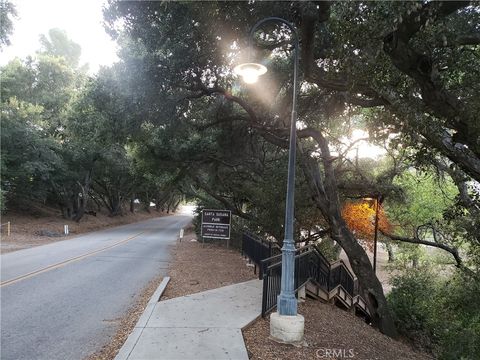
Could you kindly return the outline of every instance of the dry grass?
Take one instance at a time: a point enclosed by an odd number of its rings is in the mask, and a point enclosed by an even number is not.
[[[226,249],[225,244],[203,244],[196,241],[195,235],[190,228],[188,233],[181,242],[177,242],[172,254],[174,259],[170,267],[169,272],[171,280],[162,298],[163,299],[173,298],[250,280],[256,278],[251,267],[246,267],[246,260],[242,258],[238,250],[230,249]]]

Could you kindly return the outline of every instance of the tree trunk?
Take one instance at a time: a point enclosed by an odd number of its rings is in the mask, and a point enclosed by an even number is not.
[[[121,204],[121,199],[118,193],[111,196],[110,202],[111,206],[110,207],[110,215],[113,216],[123,215]]]
[[[388,262],[393,262],[395,261],[395,257],[394,253],[393,248],[390,242],[387,241],[386,243],[386,247],[388,254]]]
[[[170,210],[172,207],[172,198],[170,198],[169,200],[168,198],[167,205],[167,214],[170,214]]]
[[[150,199],[148,191],[147,191],[144,198],[140,201],[144,204],[143,205],[144,210],[150,213]]]
[[[351,266],[358,279],[371,314],[373,323],[378,327],[381,332],[389,336],[394,337],[398,336],[394,323],[392,315],[388,307],[382,286],[376,275],[365,251],[348,228],[341,215],[341,209],[337,184],[334,169],[332,163],[334,159],[330,154],[327,141],[319,131],[312,131],[312,136],[318,144],[321,151],[324,174],[320,173],[319,165],[316,160],[307,154],[302,153],[301,144],[299,147],[301,158],[300,162],[312,194],[312,198],[330,226],[332,238],[339,243],[347,255]]]
[[[61,210],[62,216],[65,220],[67,217],[67,209],[64,205],[60,203],[59,206]]]
[[[155,200],[155,208],[157,212],[160,212],[161,208],[161,197],[159,192],[157,192]]]
[[[369,309],[372,315],[372,320],[382,333],[392,337],[397,337],[397,332],[383,290],[383,288],[375,273],[368,257],[365,251],[355,238],[346,225],[343,219],[339,218],[336,214],[332,214],[332,221],[336,224],[335,228],[340,231],[333,236],[341,245],[348,257],[353,270],[358,278],[363,293],[361,295],[367,300]]]
[[[94,194],[89,194],[89,198],[94,202],[96,206],[97,212],[100,212],[102,208],[103,205],[102,204]]]
[[[327,141],[319,130],[311,128],[305,128],[296,133],[303,138],[312,138],[318,145],[321,154],[320,159],[323,170],[321,175],[317,161],[318,155],[314,158],[308,153],[302,154],[301,143],[298,144],[301,165],[311,192],[312,199],[323,215],[324,219],[328,222],[332,238],[336,240],[345,251],[350,261],[353,270],[357,276],[365,298],[367,300],[372,319],[382,333],[395,338],[397,333],[391,312],[389,310],[382,286],[376,275],[365,251],[357,241],[346,225],[341,215],[338,186],[333,165],[336,158],[331,156]],[[269,142],[284,148],[288,148],[288,141],[282,138],[285,134],[282,128],[280,136],[276,136],[269,130],[265,130],[259,125],[260,134]],[[252,123],[258,122],[254,111],[242,100],[229,94],[228,99],[239,104],[248,114]]]
[[[133,196],[130,200],[130,212],[133,213],[135,212],[135,209],[134,198]]]
[[[181,200],[182,199],[180,199],[176,201],[173,206],[173,211],[175,212],[178,208],[179,204],[180,206]]]
[[[84,183],[83,185],[79,183],[77,184],[80,186],[81,190],[81,196],[77,196],[78,204],[76,213],[74,218],[72,219],[79,223],[85,212],[87,204],[90,188],[92,171],[90,169],[85,176]]]
[[[64,194],[61,198],[59,205],[61,209],[63,218],[67,220],[72,220],[75,214],[75,208],[76,208],[75,204],[75,200],[73,195],[66,195]]]

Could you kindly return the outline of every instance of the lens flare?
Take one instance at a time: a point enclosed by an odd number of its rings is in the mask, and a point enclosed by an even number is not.
[[[242,77],[244,82],[248,84],[252,84],[258,81],[259,76],[264,74],[267,72],[267,68],[261,64],[253,63],[248,63],[239,65],[234,68],[234,73]]]

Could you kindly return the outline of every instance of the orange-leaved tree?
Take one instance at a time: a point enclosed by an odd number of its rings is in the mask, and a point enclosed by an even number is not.
[[[349,228],[356,236],[361,243],[370,250],[373,250],[373,242],[375,230],[375,219],[377,202],[376,199],[364,199],[356,201],[350,201],[345,203],[342,210],[342,215],[346,222]],[[378,218],[378,231],[391,232],[391,225],[380,203],[379,205]]]

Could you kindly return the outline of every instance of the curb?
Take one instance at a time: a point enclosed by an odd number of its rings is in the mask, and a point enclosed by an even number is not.
[[[167,276],[165,276],[155,292],[154,293],[150,299],[147,305],[147,306],[153,303],[156,303],[160,301],[160,298],[165,290],[167,285],[169,282],[171,278]]]
[[[166,287],[170,280],[171,277],[165,276],[162,281],[150,299],[146,306],[144,311],[137,322],[134,328],[121,348],[115,358],[115,360],[127,360],[130,354],[133,350],[145,327],[155,307],[166,288]]]

